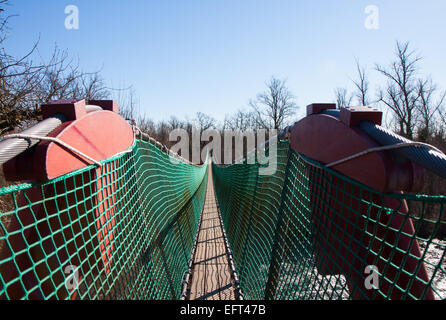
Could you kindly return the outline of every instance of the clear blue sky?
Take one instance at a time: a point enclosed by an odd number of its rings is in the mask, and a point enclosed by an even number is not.
[[[431,74],[441,88],[446,89],[446,0],[411,1],[405,0],[338,0],[334,1],[296,0],[126,0],[11,0],[10,12],[20,15],[11,20],[11,33],[7,44],[10,51],[18,55],[25,53],[40,34],[40,51],[43,56],[49,55],[55,43],[80,59],[81,66],[87,71],[103,68],[103,74],[109,86],[117,87],[133,85],[144,112],[155,120],[167,119],[172,115],[192,118],[197,111],[205,112],[220,120],[237,109],[247,106],[248,100],[264,89],[264,84],[272,75],[288,79],[289,88],[297,97],[297,102],[302,108],[313,102],[333,102],[335,87],[351,87],[349,77],[355,77],[355,57],[370,69],[372,82],[376,85],[383,80],[372,71],[375,62],[386,64],[391,60],[396,40],[409,41],[424,57],[422,65],[424,73]],[[66,5],[79,6],[80,30],[67,30],[64,26]],[[364,25],[367,15],[364,11],[367,5],[376,5],[380,11],[379,30],[367,30]]]

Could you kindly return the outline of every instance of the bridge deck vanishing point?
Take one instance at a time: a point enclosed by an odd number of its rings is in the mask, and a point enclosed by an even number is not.
[[[221,222],[215,197],[212,175],[212,166],[209,164],[209,171],[205,201],[201,217],[197,244],[194,255],[189,286],[189,300],[236,300],[236,289],[234,281],[231,275],[231,270]]]

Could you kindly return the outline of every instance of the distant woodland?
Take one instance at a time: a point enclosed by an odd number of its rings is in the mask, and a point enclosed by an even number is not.
[[[113,99],[118,101],[121,115],[127,119],[135,120],[140,129],[170,148],[175,142],[169,141],[169,133],[172,129],[181,128],[189,130],[194,126],[205,130],[211,128],[219,130],[256,130],[262,128],[282,129],[298,120],[296,116],[298,108],[295,94],[288,88],[286,80],[272,77],[265,82],[265,88],[259,88],[259,94],[247,102],[245,108],[227,116],[223,121],[218,121],[211,116],[203,113],[198,113],[185,120],[173,116],[168,120],[155,122],[143,112],[144,107],[139,104],[137,94],[132,88],[108,88],[100,70],[83,70],[80,61],[71,57],[69,52],[56,46],[52,50],[50,58],[46,60],[40,56],[39,39],[29,45],[29,51],[21,56],[14,56],[8,50],[6,43],[10,33],[9,22],[13,17],[9,13],[8,0],[0,0],[0,135],[22,130],[41,119],[40,105],[53,100],[66,99],[84,99],[88,100]],[[340,87],[334,89],[333,101],[338,107],[353,105],[370,105],[383,110],[386,115],[385,126],[397,133],[412,140],[426,142],[446,152],[446,110],[445,105],[446,91],[438,86],[429,74],[424,74],[421,65],[422,60],[421,53],[408,42],[396,41],[393,53],[389,51],[389,61],[378,62],[372,67],[366,68],[357,61],[351,61],[356,65],[357,74],[352,80],[353,91]],[[445,181],[427,172],[424,194],[446,194],[446,185]],[[380,84],[370,84],[370,73],[381,75]]]

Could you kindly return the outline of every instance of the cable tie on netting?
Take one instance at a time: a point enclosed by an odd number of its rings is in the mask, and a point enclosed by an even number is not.
[[[376,147],[368,149],[363,151],[344,158],[328,164],[324,166],[329,168],[349,161],[365,155],[370,153],[389,150],[393,150],[408,147],[427,148],[437,152],[441,154],[443,154],[443,152],[437,148],[433,146],[426,143],[418,142],[409,142],[405,143],[400,143],[392,145]]]

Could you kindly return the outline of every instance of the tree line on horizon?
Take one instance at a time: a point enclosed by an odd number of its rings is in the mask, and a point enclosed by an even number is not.
[[[39,38],[32,44],[28,52],[18,58],[9,53],[6,46],[9,28],[8,23],[12,16],[7,14],[8,0],[0,0],[0,133],[4,134],[27,126],[40,119],[40,105],[53,100],[78,99],[94,100],[115,99],[120,105],[121,116],[135,120],[141,129],[159,138],[162,143],[168,144],[166,132],[175,128],[186,128],[194,125],[204,128],[240,130],[273,129],[280,130],[298,120],[295,116],[298,109],[295,96],[287,86],[287,81],[273,76],[265,84],[267,88],[249,101],[246,107],[226,116],[222,124],[208,114],[198,112],[193,119],[179,119],[173,115],[170,119],[156,122],[141,111],[135,91],[131,87],[116,89],[107,87],[100,70],[86,72],[81,69],[79,61],[72,58],[67,51],[55,46],[47,62],[42,58],[39,51]],[[424,76],[420,67],[421,56],[411,49],[409,42],[401,42],[397,41],[393,59],[387,66],[376,63],[372,70],[383,76],[383,83],[376,92],[372,92],[367,70],[356,60],[357,77],[353,80],[354,90],[350,93],[346,88],[336,87],[334,100],[338,107],[354,105],[371,105],[389,113],[387,127],[399,134],[412,140],[432,143],[441,149],[446,129],[446,111],[445,106],[446,90],[440,90],[430,75]]]
[[[55,46],[52,53],[47,61],[41,57],[39,50],[39,38],[33,43],[27,53],[19,57],[12,56],[6,47],[9,29],[8,22],[13,17],[7,14],[9,0],[0,0],[0,134],[4,134],[30,125],[40,119],[40,105],[53,100],[76,99],[94,100],[109,99],[116,99],[120,105],[120,112],[123,117],[136,120],[140,128],[167,145],[169,144],[167,131],[177,128],[186,128],[192,126],[199,126],[204,129],[212,128],[237,130],[276,129],[280,130],[298,120],[295,116],[298,109],[295,96],[287,86],[286,80],[272,77],[265,83],[266,89],[248,102],[246,108],[237,110],[234,114],[226,116],[223,122],[219,123],[209,115],[200,112],[192,119],[181,120],[174,116],[167,120],[155,122],[142,112],[135,92],[131,87],[114,89],[107,87],[100,70],[86,72],[81,69],[79,61],[71,57],[68,52]],[[445,146],[446,116],[445,100],[446,90],[440,90],[431,77],[422,75],[420,66],[421,56],[411,49],[409,42],[401,42],[397,41],[393,59],[387,67],[376,63],[372,70],[383,76],[383,83],[376,92],[372,93],[367,70],[356,60],[357,77],[353,80],[354,90],[350,93],[346,88],[336,87],[334,100],[338,107],[353,105],[371,105],[389,113],[387,127],[399,134],[413,140],[431,143],[444,150]]]
[[[39,38],[32,44],[27,53],[19,57],[10,54],[6,46],[9,29],[8,0],[0,0],[0,135],[21,130],[42,119],[39,106],[53,100],[78,99],[94,100],[109,99],[117,100],[120,106],[120,113],[124,118],[135,120],[139,128],[166,146],[171,147],[176,141],[169,141],[169,134],[173,129],[182,128],[191,133],[193,127],[198,127],[202,130],[212,129],[221,130],[235,130],[282,129],[298,120],[295,116],[298,109],[296,98],[287,85],[287,81],[273,76],[265,84],[265,89],[247,103],[246,108],[237,110],[234,114],[226,116],[222,123],[218,123],[212,116],[199,112],[191,119],[179,119],[173,116],[168,120],[155,122],[142,112],[135,92],[132,87],[115,89],[107,87],[100,70],[87,72],[83,71],[78,60],[72,58],[68,52],[55,46],[48,60],[42,58],[39,51]],[[416,51],[411,49],[410,43],[397,41],[392,59],[388,65],[375,64],[373,70],[368,70],[356,60],[356,78],[352,80],[354,90],[350,92],[345,88],[339,87],[334,90],[334,100],[338,107],[354,105],[371,105],[380,109],[388,115],[385,126],[403,136],[416,141],[427,142],[446,152],[446,91],[439,88],[430,75],[423,75],[420,65],[422,58]],[[425,185],[422,194],[446,195],[446,185],[441,178],[426,171]],[[371,71],[380,74],[383,80],[376,92],[372,92],[369,77]],[[438,213],[438,208],[430,208],[427,215],[434,216]],[[1,171],[0,186],[6,184]],[[430,227],[425,227],[424,232],[429,233]],[[202,142],[201,148],[207,143]]]
[[[72,58],[67,51],[55,46],[49,60],[42,59],[39,50],[39,38],[33,43],[27,53],[19,57],[10,54],[6,46],[9,29],[8,22],[12,17],[7,14],[8,0],[0,0],[0,135],[20,130],[40,120],[40,105],[53,100],[76,99],[94,100],[113,99],[119,103],[121,115],[125,118],[135,120],[140,129],[170,148],[176,142],[168,140],[170,131],[182,127],[190,132],[193,126],[202,129],[233,130],[282,129],[298,120],[296,116],[298,108],[296,97],[287,86],[287,81],[273,76],[265,82],[265,88],[256,96],[247,103],[246,107],[226,116],[223,122],[219,123],[212,116],[199,112],[191,119],[179,119],[173,115],[169,120],[154,121],[141,111],[135,91],[131,88],[115,89],[107,87],[100,70],[88,72],[83,71],[78,60]],[[350,92],[345,88],[339,87],[334,90],[334,101],[338,107],[354,105],[370,105],[378,108],[389,115],[384,126],[403,136],[416,141],[427,142],[446,152],[446,91],[439,88],[430,75],[423,75],[420,64],[422,58],[411,46],[409,42],[397,42],[392,58],[387,65],[375,64],[373,70],[368,70],[356,60],[356,78],[352,80],[354,90]],[[446,184],[437,176],[427,173],[425,193],[434,194],[446,194]],[[375,72],[382,76],[383,81],[376,86],[377,90],[372,93],[369,72]]]

